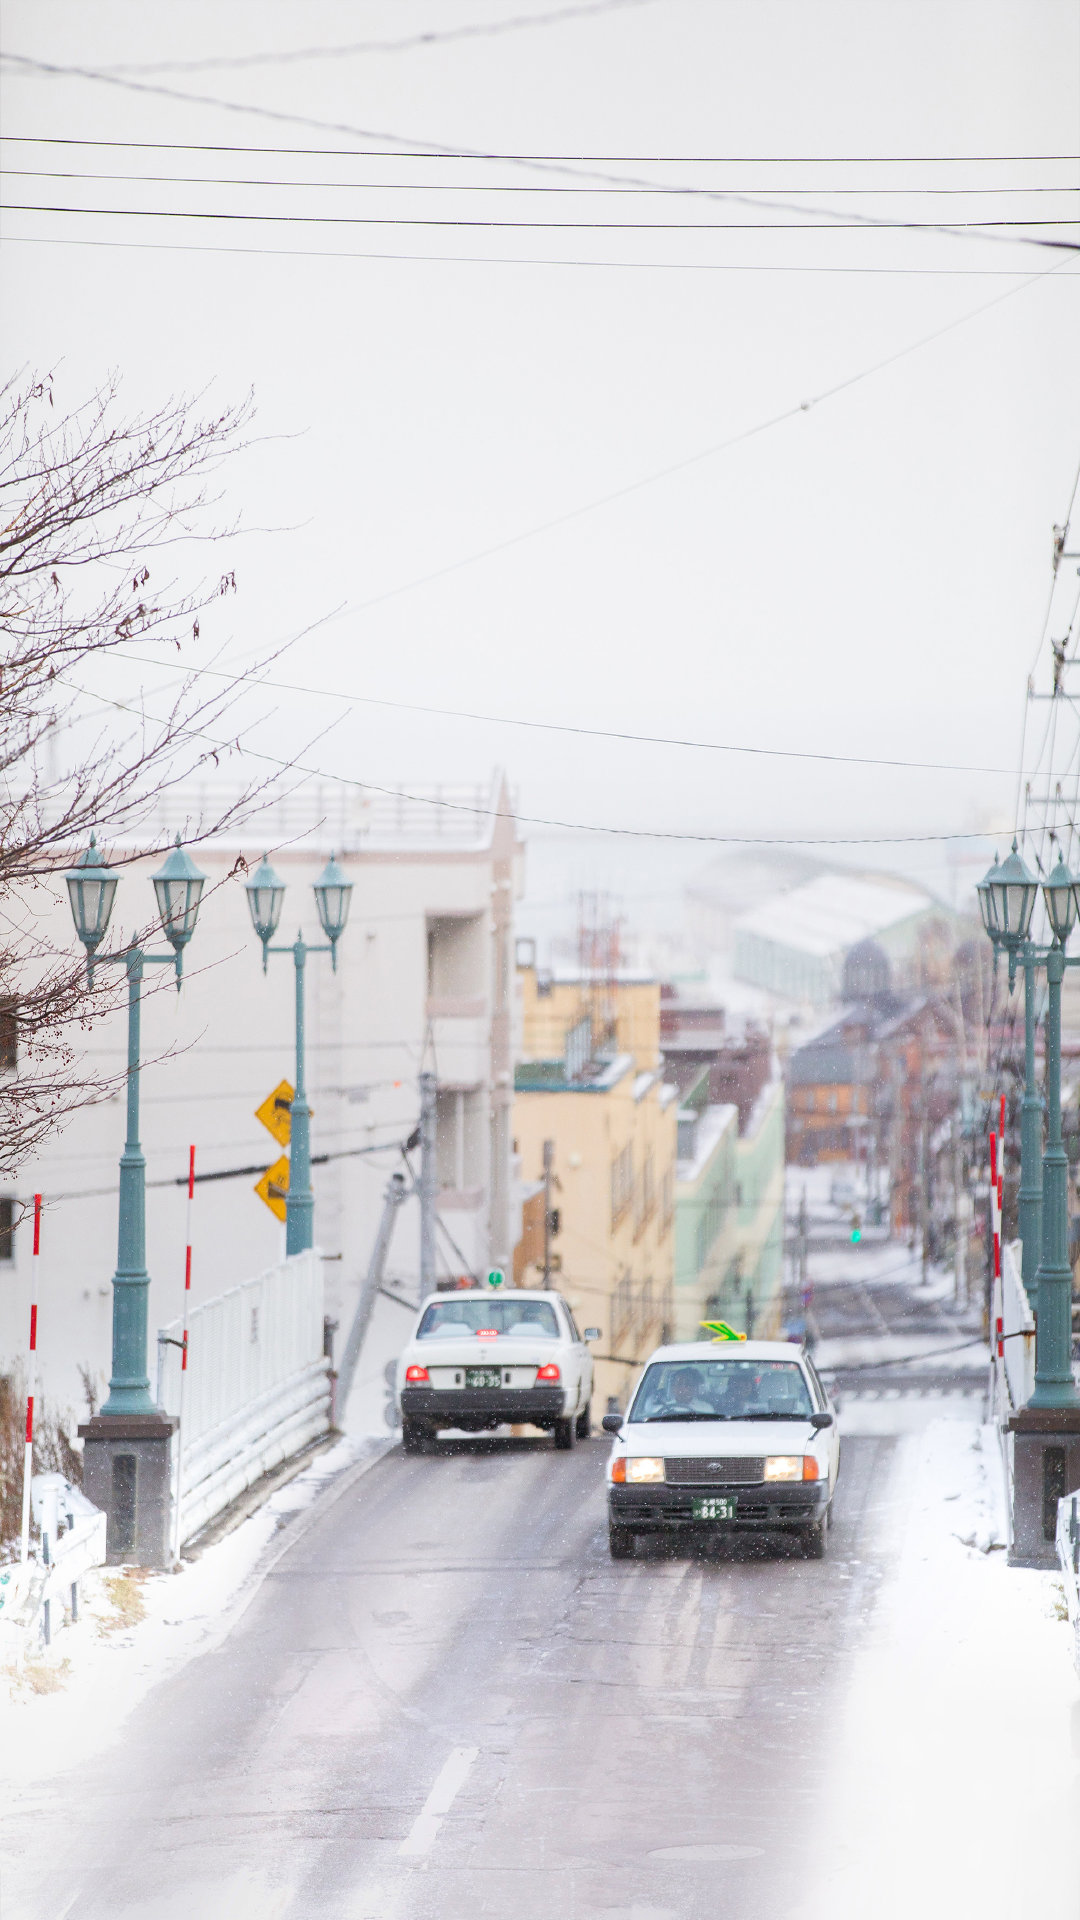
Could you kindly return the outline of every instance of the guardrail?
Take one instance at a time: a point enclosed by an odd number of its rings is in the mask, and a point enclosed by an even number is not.
[[[322,1260],[317,1251],[297,1255],[192,1310],[188,1320],[188,1362],[180,1428],[174,1447],[173,1506],[179,1496],[179,1543],[189,1541],[249,1485],[328,1431],[331,1424],[330,1361],[324,1356]],[[166,1413],[181,1414],[181,1320],[159,1330],[157,1401]]]
[[[1056,1547],[1062,1572],[1069,1618],[1073,1632],[1073,1656],[1078,1673],[1080,1673],[1080,1489],[1059,1501],[1056,1535]]]
[[[46,1473],[32,1477],[32,1502],[34,1517],[40,1529],[40,1546],[29,1560],[0,1568],[0,1656],[18,1665],[27,1654],[51,1643],[53,1631],[65,1622],[78,1620],[78,1583],[89,1569],[105,1564],[107,1516],[58,1473]]]

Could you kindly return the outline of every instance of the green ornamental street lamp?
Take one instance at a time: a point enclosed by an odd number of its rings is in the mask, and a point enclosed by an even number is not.
[[[983,924],[996,950],[1008,953],[1010,992],[1019,960],[1024,972],[1025,1078],[1021,1114],[1021,1151],[1018,1205],[1022,1258],[1022,1276],[1032,1309],[1036,1306],[1036,1279],[1041,1253],[1042,1217],[1042,1180],[1041,1159],[1043,1103],[1037,1087],[1035,1049],[1037,982],[1037,951],[1027,936],[1039,887],[1020,856],[1015,843],[1005,863],[995,863],[976,887]]]
[[[286,1256],[312,1248],[314,1199],[311,1183],[310,1140],[311,1111],[306,1096],[304,1005],[305,968],[308,954],[330,952],[333,969],[337,971],[337,943],[347,923],[353,884],[346,877],[333,854],[313,887],[320,923],[329,945],[307,946],[300,931],[293,946],[270,945],[280,921],[286,888],[264,855],[259,866],[244,883],[253,926],[263,948],[263,971],[267,971],[269,954],[292,953],[295,977],[295,1089],[291,1107],[289,1187],[286,1198]]]
[[[1054,941],[1049,948],[1039,949],[1028,937],[1037,886],[1014,846],[1009,858],[989,871],[978,887],[983,922],[996,948],[1008,953],[1011,986],[1019,959],[1025,970],[1026,1075],[1024,1117],[1030,1118],[1029,1097],[1034,1085],[1034,976],[1037,966],[1045,966],[1048,988],[1045,1034],[1048,1134],[1042,1159],[1041,1252],[1033,1289],[1036,1314],[1036,1376],[1029,1408],[1047,1410],[1080,1408],[1071,1368],[1071,1322],[1072,1274],[1068,1259],[1068,1163],[1061,1132],[1061,989],[1066,967],[1080,964],[1080,958],[1067,959],[1063,949],[1076,923],[1080,899],[1080,885],[1061,855],[1041,889]],[[1027,1141],[1027,1167],[1022,1133],[1022,1199],[1025,1172],[1030,1175],[1039,1137]],[[1026,1228],[1031,1229],[1030,1198],[1027,1222],[1021,1216],[1021,1233],[1025,1236],[1024,1273],[1027,1279],[1028,1260]]]
[[[145,1263],[145,1161],[139,1138],[139,1097],[141,1062],[141,990],[146,965],[174,965],[178,991],[181,983],[183,950],[194,932],[205,879],[179,841],[153,879],[162,929],[173,950],[168,954],[153,954],[134,944],[115,954],[98,952],[110,922],[118,880],[101,858],[92,835],[90,846],[65,876],[76,931],[86,950],[88,979],[92,982],[95,965],[124,965],[128,987],[127,1110],[126,1139],[119,1172],[118,1257],[113,1284],[112,1367],[108,1397],[100,1412],[104,1416],[154,1415],[157,1411],[150,1396],[147,1363],[147,1317],[149,1278]]]

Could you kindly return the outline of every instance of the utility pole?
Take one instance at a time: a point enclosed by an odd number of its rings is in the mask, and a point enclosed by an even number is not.
[[[543,1144],[544,1217],[543,1285],[546,1290],[551,1288],[552,1196],[552,1184],[554,1153],[554,1141],[546,1139]]]
[[[420,1276],[422,1297],[435,1288],[436,1272],[436,1212],[437,1172],[436,1103],[437,1079],[434,1073],[424,1071],[419,1076],[420,1102],[420,1172],[418,1185],[420,1208]]]

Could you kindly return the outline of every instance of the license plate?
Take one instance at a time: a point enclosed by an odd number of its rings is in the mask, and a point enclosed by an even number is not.
[[[733,1520],[736,1515],[736,1500],[734,1496],[706,1496],[692,1499],[692,1519],[700,1521],[724,1521]]]
[[[501,1386],[501,1370],[497,1368],[472,1367],[466,1369],[465,1378],[467,1388],[497,1388]]]

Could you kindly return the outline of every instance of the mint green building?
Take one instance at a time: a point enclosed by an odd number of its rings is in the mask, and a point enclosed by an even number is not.
[[[738,1329],[765,1339],[778,1336],[781,1322],[783,1279],[785,1119],[783,1082],[770,1079],[762,1089],[740,1134],[738,1107],[708,1103],[708,1068],[704,1068],[696,1081],[684,1091],[678,1118],[679,1136],[676,1182],[674,1304],[676,1339],[699,1338],[702,1320],[721,1317]]]

